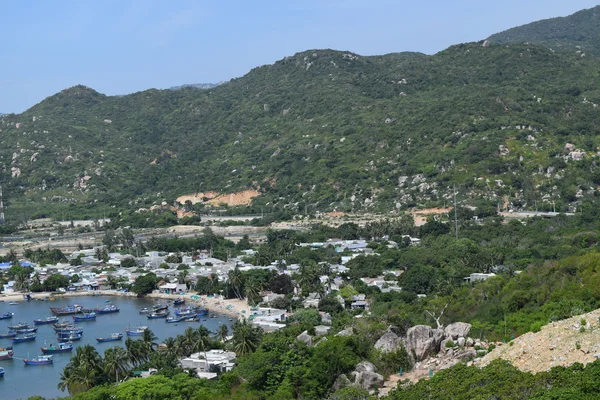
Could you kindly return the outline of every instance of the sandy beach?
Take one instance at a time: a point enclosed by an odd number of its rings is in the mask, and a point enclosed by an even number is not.
[[[174,294],[152,293],[144,296],[148,298],[171,300],[179,298],[185,299],[187,304],[201,305],[213,312],[226,315],[237,319],[251,315],[251,308],[245,300],[237,299],[223,299],[214,297],[200,296],[193,292],[182,295]],[[47,292],[31,293],[32,299],[53,298],[66,298],[88,296],[107,296],[136,297],[135,293],[127,292],[122,292],[115,290],[100,290],[96,291],[90,291],[68,292],[60,294]],[[15,301],[21,302],[24,301],[22,292],[21,293],[7,294],[0,295],[0,301],[8,302]]]

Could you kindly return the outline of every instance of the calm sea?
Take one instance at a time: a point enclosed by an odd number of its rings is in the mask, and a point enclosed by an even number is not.
[[[81,341],[74,342],[75,346],[92,344],[102,356],[104,350],[115,345],[124,346],[126,328],[147,324],[161,342],[168,337],[182,333],[188,326],[198,327],[201,323],[214,333],[220,324],[231,324],[228,317],[217,314],[217,318],[208,318],[199,322],[168,324],[162,319],[148,320],[145,315],[139,315],[138,310],[143,307],[148,307],[156,302],[152,299],[112,297],[80,297],[50,301],[38,301],[22,302],[18,305],[10,305],[6,303],[0,303],[0,315],[8,311],[16,313],[11,320],[0,320],[0,331],[7,331],[7,326],[22,321],[33,325],[33,320],[52,315],[48,307],[59,307],[71,304],[79,304],[85,307],[92,308],[105,305],[107,300],[121,309],[119,313],[99,315],[96,321],[76,323],[85,330]],[[40,395],[48,398],[65,397],[69,394],[57,389],[60,374],[70,358],[70,353],[54,354],[54,365],[40,366],[25,366],[21,359],[38,356],[41,352],[40,348],[46,342],[56,344],[56,337],[52,325],[39,325],[35,342],[28,342],[13,344],[10,339],[0,339],[0,347],[14,346],[14,360],[0,361],[0,367],[5,368],[5,377],[0,379],[0,400],[24,399],[34,395]],[[108,336],[115,331],[125,334],[122,342],[97,343],[95,338]]]

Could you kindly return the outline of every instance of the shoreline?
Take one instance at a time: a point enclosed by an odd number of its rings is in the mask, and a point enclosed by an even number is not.
[[[173,300],[180,298],[185,299],[186,303],[203,306],[211,312],[222,314],[237,319],[250,316],[252,311],[246,300],[236,299],[223,299],[214,297],[210,297],[189,292],[183,295],[175,294],[151,293],[143,297],[147,298]],[[31,293],[32,299],[36,299],[52,297],[59,298],[106,296],[131,297],[137,298],[136,293],[126,292],[120,292],[116,290],[99,290],[95,291],[69,292],[64,293],[46,292]],[[25,301],[22,293],[0,295],[0,301],[8,302],[13,301],[21,302]]]

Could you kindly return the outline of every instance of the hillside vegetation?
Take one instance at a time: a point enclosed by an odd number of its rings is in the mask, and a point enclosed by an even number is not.
[[[38,215],[42,204],[45,215],[98,216],[101,207],[138,209],[199,192],[231,193],[249,189],[261,192],[252,205],[283,211],[369,210],[380,211],[445,204],[456,184],[460,202],[478,199],[508,209],[568,210],[585,197],[592,198],[600,181],[600,170],[596,169],[599,117],[598,58],[558,52],[536,44],[486,45],[472,43],[453,46],[431,57],[413,52],[368,57],[332,50],[310,50],[253,70],[245,76],[210,89],[150,90],[125,96],[108,97],[84,86],[72,87],[50,97],[21,114],[0,117],[2,144],[0,151],[1,177],[9,206],[7,216]]]
[[[550,47],[558,51],[565,51],[585,53],[600,55],[600,43],[598,39],[600,36],[600,5],[593,8],[583,10],[569,16],[548,19],[535,22],[501,32],[490,36],[489,40],[495,43],[522,43],[526,42],[537,43]]]

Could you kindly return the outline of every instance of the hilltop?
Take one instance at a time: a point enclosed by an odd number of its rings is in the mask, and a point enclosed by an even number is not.
[[[211,89],[149,90],[124,96],[107,96],[81,85],[58,92],[21,114],[0,117],[0,127],[3,143],[0,153],[1,175],[11,216],[36,214],[43,203],[44,215],[66,211],[88,217],[102,207],[138,209],[210,192],[215,200],[249,192],[253,211],[266,209],[292,212],[339,211],[386,211],[447,205],[456,184],[460,203],[491,208],[568,211],[587,199],[593,200],[600,175],[596,165],[600,93],[594,81],[600,60],[573,53],[557,52],[537,44],[498,45],[481,42],[456,45],[432,56],[416,53],[399,53],[368,57],[344,51],[308,50],[262,67]]]
[[[578,52],[584,54],[600,55],[600,43],[598,39],[600,35],[600,5],[590,9],[583,10],[566,17],[553,18],[539,21],[510,29],[490,36],[488,40],[494,43],[521,43],[528,42],[541,44],[558,51]]]

